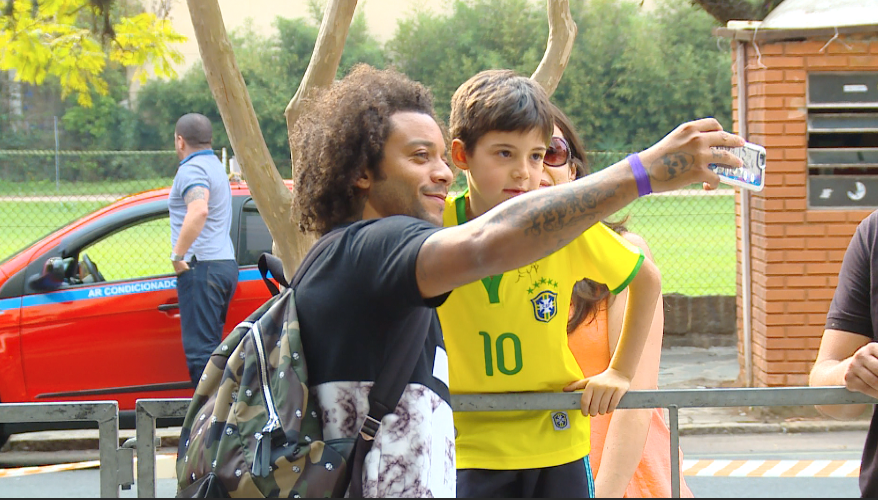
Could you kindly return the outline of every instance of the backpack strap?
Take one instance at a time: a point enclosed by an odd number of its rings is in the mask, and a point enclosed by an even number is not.
[[[369,406],[369,412],[361,429],[360,433],[366,441],[372,441],[377,433],[382,418],[388,414],[394,412],[405,389],[409,382],[424,346],[432,314],[429,309],[421,309],[417,313],[409,315],[397,331],[394,344],[396,348],[385,360],[384,366],[379,373],[368,396]]]
[[[362,476],[364,459],[371,448],[384,416],[394,412],[404,391],[410,380],[424,345],[433,313],[428,309],[424,308],[413,314],[410,314],[397,330],[394,345],[396,349],[388,356],[368,396],[369,411],[357,437],[349,470],[351,475],[349,497],[354,498],[363,498]]]
[[[277,295],[279,291],[278,287],[268,278],[269,273],[281,286],[290,287],[286,281],[283,270],[283,264],[280,258],[267,252],[263,252],[258,259],[257,266],[264,282],[273,296]]]

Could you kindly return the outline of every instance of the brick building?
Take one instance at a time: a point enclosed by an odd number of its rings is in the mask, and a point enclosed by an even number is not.
[[[837,0],[829,3],[812,0],[786,0],[761,22],[733,22],[715,33],[732,40],[733,80],[732,94],[735,132],[768,150],[764,191],[736,193],[738,273],[737,322],[741,386],[807,386],[808,375],[816,355],[844,252],[858,223],[878,206],[878,0]]]

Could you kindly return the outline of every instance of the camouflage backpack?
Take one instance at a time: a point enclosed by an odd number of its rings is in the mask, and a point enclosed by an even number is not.
[[[321,408],[309,395],[308,375],[295,304],[295,288],[309,267],[327,245],[343,234],[338,228],[319,239],[303,260],[290,285],[284,281],[281,261],[268,253],[259,258],[259,270],[273,296],[234,329],[212,354],[197,386],[183,423],[177,457],[178,498],[259,497],[341,497],[348,493],[350,497],[362,497],[362,466],[384,416],[394,411],[413,371],[423,346],[431,315],[427,312],[411,315],[398,325],[394,351],[385,360],[368,396],[369,411],[357,437],[323,441]],[[282,292],[266,277],[269,272],[284,288]]]
[[[198,384],[183,423],[177,458],[178,497],[316,497],[343,496],[348,485],[347,463],[355,443],[354,439],[323,441],[321,416],[316,402],[309,397],[307,369],[303,353],[295,304],[294,286],[280,291],[266,278],[266,253],[260,260],[260,272],[274,295],[234,329],[213,353]],[[297,283],[304,271],[332,238],[324,237],[307,256],[293,282]],[[279,272],[271,274],[284,286],[282,267]]]

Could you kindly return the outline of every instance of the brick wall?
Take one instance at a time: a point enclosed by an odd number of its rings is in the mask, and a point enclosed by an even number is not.
[[[878,71],[878,38],[843,34],[827,45],[830,37],[813,40],[758,43],[759,57],[753,43],[746,43],[747,132],[750,141],[765,146],[767,153],[764,191],[750,194],[752,350],[753,386],[807,386],[809,372],[816,356],[844,252],[856,226],[871,211],[855,210],[807,210],[807,116],[806,99],[807,73],[814,71]],[[739,190],[736,198],[738,262],[737,322],[739,353],[743,353],[741,194]],[[735,41],[732,46],[734,131],[739,131],[738,106],[737,46]],[[743,354],[739,354],[742,370],[739,381],[745,380]]]

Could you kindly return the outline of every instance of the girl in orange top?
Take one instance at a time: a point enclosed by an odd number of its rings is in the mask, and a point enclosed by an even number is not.
[[[594,472],[596,497],[671,498],[670,432],[660,408],[637,410],[622,410],[592,418],[590,463]],[[568,327],[568,344],[586,378],[602,372],[608,367],[620,334],[626,306],[627,290],[614,297],[610,295],[606,287],[584,279],[575,285]],[[547,153],[541,187],[567,182],[587,174],[583,147],[566,115],[558,107],[553,108],[556,123],[552,146]],[[655,390],[657,386],[663,329],[663,303],[660,297],[656,306],[650,333],[630,390]],[[622,224],[607,223],[625,238],[643,249],[647,258],[653,259],[646,242],[639,236],[626,231]],[[681,497],[692,498],[692,493],[683,480],[681,469]],[[564,153],[560,150],[567,146],[567,161],[562,163]]]

